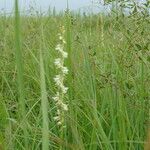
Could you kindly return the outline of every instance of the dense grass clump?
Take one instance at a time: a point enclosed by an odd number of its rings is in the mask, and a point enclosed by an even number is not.
[[[70,13],[68,9],[65,13],[56,14],[50,12],[48,16],[39,15],[35,16],[19,16],[18,6],[16,2],[16,8],[15,17],[4,14],[0,16],[0,48],[1,52],[0,59],[0,129],[0,149],[15,149],[36,150],[45,149],[90,150],[143,150],[150,117],[149,115],[150,101],[150,35],[149,15],[144,15],[138,12],[130,15],[117,14],[90,14]],[[60,32],[60,26],[65,26],[65,37],[66,45],[65,49],[68,53],[68,57],[65,64],[69,70],[65,84],[69,89],[63,100],[67,102],[68,110],[65,114],[65,127],[62,132],[54,119],[57,110],[55,102],[52,98],[58,90],[53,79],[57,72],[55,68],[54,62],[57,57],[57,53],[55,48],[59,40],[58,35]]]

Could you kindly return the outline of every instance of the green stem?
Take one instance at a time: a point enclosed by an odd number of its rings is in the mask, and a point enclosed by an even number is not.
[[[25,100],[24,85],[23,68],[23,60],[21,48],[21,40],[20,42],[21,37],[20,32],[21,34],[20,29],[20,18],[19,11],[18,0],[15,0],[15,43],[16,53],[15,51],[16,57],[16,61],[18,77],[17,82],[18,80],[18,86],[19,102],[19,118],[21,122],[22,118],[24,118],[23,124],[22,125],[24,137],[24,141],[25,149],[28,149],[28,142],[27,140],[28,134],[27,130],[26,125],[27,120],[25,118],[26,114],[25,107]]]

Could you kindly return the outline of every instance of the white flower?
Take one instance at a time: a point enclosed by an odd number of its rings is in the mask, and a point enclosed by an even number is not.
[[[55,96],[56,97],[52,97],[52,99],[56,102],[58,102],[60,98],[60,95],[58,91]]]
[[[55,59],[55,60],[54,64],[59,68],[63,67],[62,66],[61,60],[62,59],[59,58]]]
[[[63,46],[60,44],[58,44],[55,49],[55,50],[59,51],[63,51]]]
[[[63,58],[67,58],[68,57],[68,53],[64,51],[61,51],[62,56]]]
[[[58,108],[57,113],[58,117],[60,114],[60,110]]]
[[[68,90],[68,87],[62,86],[61,85],[62,93],[65,94],[66,94]]]
[[[59,97],[56,96],[52,98],[54,101],[58,102],[59,101]]]
[[[61,117],[57,116],[53,118],[55,119],[53,120],[59,121],[61,119],[59,118]]]
[[[63,44],[66,44],[66,41],[64,39],[62,40]]]
[[[59,36],[59,40],[63,40],[63,38],[60,34]]]
[[[62,59],[58,58],[54,60],[56,61],[53,63],[57,64],[61,64],[61,60]]]
[[[68,74],[68,70],[69,71],[67,67],[62,67],[62,70],[63,74]]]
[[[56,78],[55,76],[54,80],[57,86],[61,85],[62,84],[61,77],[60,75],[56,75]]]
[[[63,110],[68,111],[68,106],[66,104],[62,104],[62,106]]]
[[[58,124],[56,125],[62,125],[62,122],[60,121],[56,123]]]

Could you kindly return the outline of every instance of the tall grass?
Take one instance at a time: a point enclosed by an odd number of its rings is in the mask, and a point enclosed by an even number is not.
[[[83,14],[70,12],[68,7],[67,12],[57,14],[54,9],[53,14],[49,9],[49,16],[44,16],[40,14],[36,16],[19,16],[18,0],[15,0],[15,25],[13,24],[14,18],[4,15],[0,15],[0,45],[1,51],[0,60],[0,85],[0,101],[0,123],[0,149],[4,145],[3,143],[11,145],[10,149],[23,149],[28,150],[48,149],[87,150],[133,150],[144,149],[145,139],[150,117],[149,114],[150,87],[149,86],[150,82],[149,78],[150,74],[150,56],[149,52],[150,48],[149,41],[150,28],[149,23],[149,15],[144,15],[140,13],[127,15],[123,15],[119,12],[112,14]],[[54,83],[53,79],[57,72],[54,65],[54,61],[57,55],[55,49],[58,42],[59,25],[64,25],[66,30],[66,50],[69,55],[65,64],[69,70],[65,83],[69,88],[68,95],[64,98],[67,100],[69,109],[66,115],[66,127],[63,132],[63,136],[60,136],[60,130],[53,118],[56,113],[56,106],[52,99],[56,92],[57,88]]]
[[[41,99],[42,103],[41,101],[42,117],[43,121],[42,126],[43,126],[42,133],[42,149],[44,150],[48,150],[49,148],[49,123],[48,119],[49,121],[48,116],[48,102],[46,89],[45,78],[45,74],[43,60],[42,52],[40,52],[40,68],[41,84],[40,82],[41,88]]]
[[[15,50],[16,60],[17,72],[18,92],[18,96],[19,110],[18,117],[19,115],[19,120],[22,125],[21,124],[22,131],[23,129],[24,143],[25,149],[28,149],[28,143],[27,136],[28,138],[26,119],[26,103],[25,96],[24,79],[24,69],[22,53],[21,42],[20,22],[20,18],[18,4],[18,0],[15,0],[15,46],[16,52]]]

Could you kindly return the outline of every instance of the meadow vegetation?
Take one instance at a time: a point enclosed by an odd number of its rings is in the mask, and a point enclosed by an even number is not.
[[[144,149],[145,140],[149,123],[150,116],[149,112],[150,102],[150,20],[148,11],[138,11],[127,14],[120,11],[116,13],[114,10],[110,13],[106,14],[105,13],[91,14],[76,12],[70,12],[68,8],[64,13],[57,13],[49,10],[48,15],[37,14],[37,15],[20,16],[17,3],[16,4],[15,16],[10,16],[4,13],[0,15],[0,117],[0,150],[41,150],[53,149],[70,150],[140,150]],[[68,54],[68,58],[64,62],[69,71],[64,84],[68,87],[68,91],[63,98],[68,107],[68,111],[65,114],[64,121],[65,127],[61,130],[54,119],[57,110],[55,101],[53,99],[58,89],[54,82],[54,78],[57,72],[54,62],[57,57],[56,45],[59,43],[59,34],[63,25],[65,29],[65,50]]]

